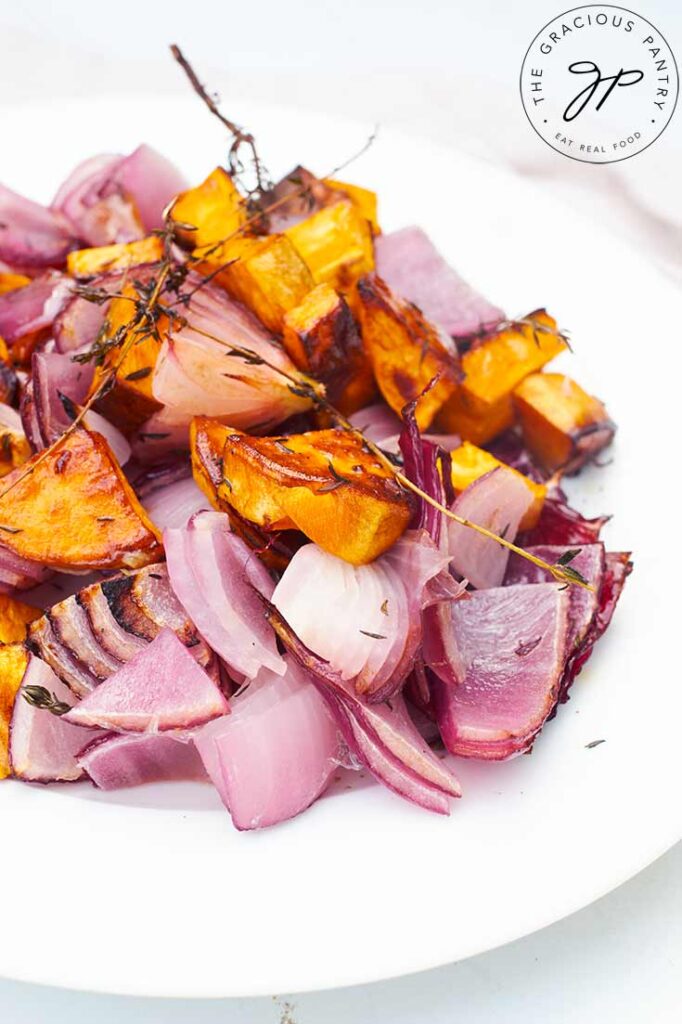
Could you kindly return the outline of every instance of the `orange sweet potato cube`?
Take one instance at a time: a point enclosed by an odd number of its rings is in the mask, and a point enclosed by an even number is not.
[[[14,702],[24,676],[28,661],[28,653],[22,643],[8,643],[0,645],[0,780],[6,778],[10,774],[9,753],[9,730]]]
[[[72,251],[67,257],[67,272],[76,277],[88,277],[107,272],[159,261],[163,256],[163,242],[158,236],[152,235],[142,239],[127,243],[121,243]]]
[[[0,483],[0,534],[3,545],[21,557],[37,561],[53,569],[76,573],[99,569],[135,568],[160,559],[162,552],[158,534],[101,435],[79,428],[52,450],[34,455],[29,462],[15,470]]]
[[[337,201],[323,207],[298,223],[286,229],[285,233],[307,265],[315,283],[326,282],[338,289],[347,289],[362,275],[374,270],[374,257],[371,224],[350,198],[340,197]]]
[[[216,167],[199,186],[181,193],[175,200],[170,212],[171,219],[178,223],[177,236],[183,243],[194,249],[206,248],[228,239],[243,227],[248,217],[244,200],[229,174],[221,167]]]
[[[360,279],[357,285],[358,306],[363,343],[373,368],[376,382],[388,405],[399,415],[406,404],[421,396],[416,411],[416,420],[421,431],[428,428],[440,408],[456,390],[460,375],[456,354],[440,331],[425,319],[417,307],[395,295],[382,279],[373,274]],[[426,390],[435,378],[437,382]]]
[[[353,317],[345,300],[328,284],[320,284],[308,293],[301,304],[288,312],[284,318],[283,345],[297,367],[324,383],[329,401],[344,414],[348,415],[369,403],[376,390],[371,366],[365,352]]]
[[[454,433],[478,445],[484,444],[512,425],[514,421],[513,391],[524,378],[540,369],[550,360],[566,348],[566,343],[557,331],[555,321],[542,309],[529,314],[526,318],[484,338],[463,355],[461,361],[464,378],[452,397],[444,405],[439,414],[438,428],[449,433]]]
[[[238,236],[218,247],[198,268],[205,273],[212,273],[219,267],[223,268],[216,278],[216,282],[234,298],[246,306],[274,333],[281,334],[285,314],[299,304],[314,285],[309,269],[287,236],[282,233],[266,236]]]
[[[268,531],[298,529],[321,547],[353,564],[362,564],[372,561],[395,542],[408,526],[414,509],[413,497],[397,483],[393,476],[350,432],[327,430],[270,438],[253,437],[224,426],[211,425],[203,418],[195,418],[193,433],[193,461],[196,479],[206,490],[215,507],[231,506],[241,517]],[[207,457],[207,448],[223,452],[220,477],[214,460],[212,472]]]
[[[562,469],[566,473],[574,472],[611,442],[616,429],[601,401],[585,392],[575,381],[565,375],[556,373],[536,373],[527,377],[514,391],[514,402],[526,445],[533,456],[550,472]]]
[[[370,224],[374,236],[381,234],[377,211],[377,194],[363,187],[328,178],[323,179],[323,183],[332,189],[348,196],[360,213]]]
[[[0,295],[4,294],[22,287],[30,283],[31,279],[24,275],[11,272],[0,272]]]
[[[96,408],[124,433],[130,435],[160,408],[161,404],[153,397],[152,386],[153,371],[161,348],[161,341],[151,334],[139,333],[134,343],[130,345],[116,375],[114,388],[96,402]],[[107,336],[112,338],[117,332],[121,331],[121,343],[107,354],[102,365],[96,368],[91,389],[91,394],[101,385],[102,379],[121,358],[122,348],[128,343],[126,329],[136,317],[136,307],[133,300],[139,298],[132,283],[127,283],[121,291],[126,298],[117,298],[112,301],[107,314]]]

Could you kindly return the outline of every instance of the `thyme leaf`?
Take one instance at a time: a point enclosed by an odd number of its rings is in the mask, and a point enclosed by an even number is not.
[[[62,716],[71,710],[71,705],[58,699],[56,694],[52,693],[44,687],[37,685],[27,685],[22,688],[22,696],[27,703],[33,707],[45,710],[57,716]]]

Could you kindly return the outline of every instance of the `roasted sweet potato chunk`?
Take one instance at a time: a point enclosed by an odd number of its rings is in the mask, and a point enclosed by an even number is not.
[[[4,477],[14,469],[26,462],[31,455],[31,449],[29,443],[22,430],[16,429],[8,425],[4,425],[4,418],[0,409],[0,477]],[[0,365],[0,391],[3,383],[2,365]]]
[[[545,484],[539,483],[501,462],[491,453],[466,441],[450,453],[451,461],[451,476],[453,488],[459,493],[481,476],[501,466],[518,475],[526,485],[533,496],[533,503],[524,516],[519,525],[519,530],[528,530],[536,525],[543,507],[547,489]]]
[[[54,450],[36,455],[25,465],[15,470],[0,483],[0,536],[2,544],[20,556],[40,562],[49,567],[68,572],[83,572],[96,569],[138,567],[160,559],[162,553],[157,532],[131,488],[102,436],[78,428]]]
[[[38,618],[42,614],[41,610],[17,600],[4,594],[0,594],[0,644],[8,644],[18,641],[23,641],[26,636],[28,624]]]
[[[478,342],[462,356],[463,381],[439,412],[438,427],[448,433],[454,433],[478,445],[484,444],[512,425],[514,421],[513,391],[524,378],[542,368],[547,362],[566,348],[566,343],[557,332],[555,320],[542,309],[529,314],[524,321],[494,333]]]
[[[229,174],[222,167],[216,167],[201,185],[179,194],[171,209],[171,218],[180,225],[177,232],[179,238],[187,245],[195,249],[201,249],[227,239],[242,227],[247,219],[246,207],[243,199]]]
[[[350,433],[333,430],[312,431],[303,434],[265,438],[253,437],[227,427],[214,425],[202,418],[195,418],[193,437],[193,458],[196,479],[205,488],[210,481],[209,497],[217,508],[231,506],[242,517],[269,531],[298,529],[321,547],[353,564],[369,563],[393,544],[408,526],[413,510],[412,496],[398,485],[389,471]],[[207,469],[197,441],[208,429],[213,450],[222,447],[222,474],[219,483],[215,468]]]
[[[30,283],[31,279],[25,275],[9,272],[0,272],[0,295],[20,288]]]
[[[612,441],[616,427],[609,418],[605,407],[601,401],[585,392],[575,381],[565,375],[556,373],[537,373],[529,376],[514,391],[514,402],[523,433],[525,444],[535,458],[550,472],[561,469],[566,473],[574,472]]]
[[[301,534],[269,534],[254,523],[242,517],[231,504],[219,498],[218,491],[223,478],[223,455],[226,433],[226,427],[218,421],[203,417],[195,417],[190,429],[190,438],[194,479],[214,507],[228,515],[232,530],[248,544],[271,570],[282,572],[288,564],[293,552],[299,545]]]
[[[156,262],[163,258],[163,244],[160,238],[154,235],[132,242],[115,244],[72,251],[67,257],[67,272],[76,277],[88,277],[114,270]]]
[[[22,643],[10,643],[0,645],[0,779],[6,778],[10,771],[8,747],[9,747],[9,728],[15,699],[22,682],[28,661],[28,654]]]
[[[152,391],[153,370],[161,348],[161,341],[150,334],[140,334],[135,342],[130,346],[118,371],[113,389],[97,401],[97,409],[126,434],[130,434],[162,407],[154,397]],[[118,331],[122,332],[121,346],[112,349],[101,366],[96,369],[91,388],[91,394],[101,385],[102,377],[121,357],[121,348],[127,342],[126,327],[132,323],[136,315],[135,301],[139,296],[131,282],[122,288],[122,293],[127,298],[117,298],[112,301],[107,316],[107,335],[112,338]]]
[[[347,415],[370,403],[375,391],[374,379],[371,366],[364,351],[355,322],[346,301],[327,284],[320,284],[309,293],[300,305],[287,313],[284,319],[283,345],[296,366],[325,384],[328,398],[343,413]]]
[[[198,268],[205,273],[212,273],[219,267],[224,267],[214,280],[232,296],[241,302],[255,314],[268,329],[278,334],[282,332],[284,315],[299,304],[314,284],[310,271],[289,239],[283,233],[267,236],[238,236],[218,247]]]
[[[437,412],[457,388],[460,373],[454,348],[448,348],[449,343],[433,325],[427,321],[416,307],[395,295],[382,279],[372,274],[360,279],[357,285],[359,312],[363,343],[373,368],[376,381],[387,403],[399,415],[405,405],[422,395],[415,414],[420,431],[428,428]],[[437,382],[427,390],[428,386],[435,378]]]
[[[363,217],[370,223],[373,235],[381,234],[381,230],[378,222],[377,205],[377,196],[375,192],[359,186],[332,179],[326,178],[322,182],[336,192],[341,192],[351,200]]]
[[[371,227],[368,220],[361,214],[353,201],[344,197],[317,211],[298,223],[286,229],[286,234],[309,268],[315,283],[326,282],[339,289],[348,288],[362,275],[374,270],[374,257]]]

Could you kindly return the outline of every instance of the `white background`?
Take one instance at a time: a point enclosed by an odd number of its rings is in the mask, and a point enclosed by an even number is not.
[[[678,110],[665,134],[648,151],[622,164],[598,167],[568,161],[542,144],[525,120],[518,94],[518,75],[524,52],[538,29],[570,3],[524,0],[513,4],[488,0],[361,2],[357,0],[262,0],[256,3],[120,0],[111,6],[67,0],[26,4],[0,0],[0,103],[38,98],[151,91],[161,94],[184,93],[184,83],[164,49],[169,42],[179,42],[207,80],[218,84],[228,111],[230,95],[243,95],[369,119],[435,137],[523,174],[621,235],[677,280],[682,281],[682,114]],[[680,845],[635,880],[583,912],[540,933],[467,962],[411,978],[332,993],[289,997],[295,1024],[408,1024],[540,1022],[680,1022],[682,1011],[682,851]],[[0,981],[0,1020],[13,1024],[80,1024],[85,1021],[214,1024],[273,1024],[287,1018],[286,999],[190,1002],[149,1001],[91,996]],[[663,32],[678,58],[682,57],[682,5],[672,0],[634,6]],[[3,148],[13,145],[0,126],[0,181]],[[3,922],[3,941],[11,941],[11,922]],[[547,226],[528,225],[546,234]]]

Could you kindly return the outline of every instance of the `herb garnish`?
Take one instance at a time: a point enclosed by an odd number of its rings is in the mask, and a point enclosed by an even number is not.
[[[56,695],[40,685],[28,685],[23,687],[21,692],[24,699],[27,703],[33,707],[46,710],[57,716],[61,716],[67,713],[71,710],[71,705],[58,699]]]

